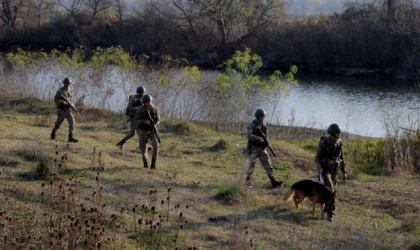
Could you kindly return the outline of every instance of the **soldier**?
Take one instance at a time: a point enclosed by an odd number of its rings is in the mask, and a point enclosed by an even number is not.
[[[54,98],[54,102],[56,103],[57,107],[57,112],[58,116],[53,129],[50,136],[52,140],[56,139],[56,132],[60,127],[60,126],[65,119],[67,119],[69,125],[69,129],[68,142],[78,143],[77,139],[73,137],[74,132],[75,120],[72,112],[71,105],[65,99],[71,102],[72,100],[72,92],[70,86],[72,84],[72,80],[69,78],[65,78],[63,81],[64,86],[59,89],[56,94]]]
[[[126,110],[126,114],[130,123],[130,130],[122,140],[116,144],[116,146],[121,148],[122,149],[124,143],[128,140],[135,135],[135,133],[136,125],[134,121],[134,117],[138,108],[142,105],[142,100],[143,96],[146,91],[144,87],[140,86],[141,87],[138,87],[136,91],[136,95],[132,95],[129,97],[129,101]]]
[[[256,119],[252,121],[248,124],[247,131],[248,142],[249,162],[249,166],[248,166],[246,182],[248,186],[252,187],[251,177],[253,172],[255,168],[257,158],[259,159],[265,170],[271,182],[272,187],[280,187],[283,182],[281,181],[276,181],[274,177],[273,170],[268,152],[267,152],[266,148],[270,146],[266,144],[262,136],[261,132],[267,136],[267,126],[263,122],[265,115],[265,111],[261,109],[257,109],[254,115]]]
[[[334,123],[329,126],[327,132],[330,135],[327,137],[321,137],[315,160],[318,167],[318,171],[323,177],[324,185],[332,190],[333,193],[336,189],[337,179],[337,172],[339,166],[343,175],[342,179],[344,183],[347,179],[346,162],[345,164],[343,153],[343,144],[340,138],[341,133],[341,129],[338,125]],[[324,209],[328,214],[327,220],[332,221],[333,219],[333,215],[335,215],[335,206],[334,202],[329,203],[331,204],[326,204]]]
[[[139,135],[139,146],[144,164],[144,168],[148,168],[148,164],[146,156],[146,145],[149,139],[153,149],[152,152],[152,156],[151,169],[157,170],[156,162],[158,154],[158,145],[159,145],[156,133],[153,130],[153,124],[156,128],[159,125],[160,119],[157,107],[152,104],[153,97],[148,94],[145,94],[142,99],[143,105],[137,109],[134,119],[137,127],[137,131]]]

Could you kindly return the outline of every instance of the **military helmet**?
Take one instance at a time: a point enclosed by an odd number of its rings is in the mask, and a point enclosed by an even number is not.
[[[340,126],[334,123],[330,125],[327,130],[327,133],[331,135],[339,133],[341,133],[341,129]]]
[[[260,117],[265,117],[266,115],[265,111],[262,109],[257,109],[255,112],[254,116],[257,118]]]
[[[137,94],[141,94],[146,92],[146,89],[143,87],[141,86],[137,88],[136,92]]]
[[[67,77],[63,80],[63,84],[72,84],[72,79]]]
[[[142,99],[142,101],[143,103],[152,101],[153,99],[151,95],[147,94],[145,94]]]

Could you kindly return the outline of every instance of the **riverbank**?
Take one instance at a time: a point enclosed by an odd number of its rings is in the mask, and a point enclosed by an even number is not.
[[[82,115],[76,115],[78,144],[67,144],[67,124],[63,123],[56,140],[50,140],[49,135],[55,119],[54,104],[28,99],[3,98],[0,102],[1,144],[0,156],[2,193],[0,197],[2,229],[1,245],[6,249],[27,247],[46,248],[52,245],[70,249],[73,244],[82,249],[83,245],[105,249],[150,249],[154,248],[167,249],[194,247],[201,249],[280,249],[313,248],[320,249],[336,247],[351,249],[417,249],[420,245],[420,222],[418,218],[420,200],[419,177],[401,173],[395,176],[372,176],[361,173],[356,166],[349,165],[349,179],[347,183],[338,182],[338,214],[333,222],[311,217],[312,206],[308,200],[303,203],[300,212],[296,211],[292,202],[286,203],[282,200],[294,182],[304,179],[316,180],[314,158],[314,143],[322,131],[299,128],[281,127],[272,131],[271,142],[277,154],[272,160],[276,178],[286,182],[281,188],[272,189],[264,171],[258,162],[253,176],[254,188],[244,187],[244,173],[247,163],[245,134],[221,134],[207,126],[177,120],[163,120],[160,130],[162,141],[157,172],[143,168],[138,150],[137,135],[127,142],[122,151],[114,146],[128,130],[122,116],[113,112],[82,108]],[[47,176],[47,180],[36,179],[34,173],[45,163],[53,177]],[[283,135],[300,135],[300,141],[280,139]],[[145,224],[145,220],[153,222],[152,228]],[[13,223],[6,222],[11,218]]]

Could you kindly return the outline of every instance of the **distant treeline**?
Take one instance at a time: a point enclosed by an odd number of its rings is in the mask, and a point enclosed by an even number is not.
[[[261,55],[265,63],[264,68],[287,68],[291,65],[296,65],[302,71],[342,74],[385,76],[396,77],[414,77],[417,71],[420,27],[417,21],[420,10],[413,2],[404,1],[390,11],[387,6],[374,4],[348,4],[343,12],[326,15],[322,14],[312,17],[291,17],[285,14],[283,0],[256,1],[252,0],[186,0],[134,1],[120,0],[6,0],[1,3],[0,12],[0,51],[11,52],[18,48],[29,50],[45,50],[74,48],[82,46],[87,49],[102,48],[120,45],[127,51],[134,55],[149,54],[151,59],[164,55],[171,55],[175,58],[185,58],[197,65],[217,65],[231,56],[235,51],[249,48],[255,53]]]

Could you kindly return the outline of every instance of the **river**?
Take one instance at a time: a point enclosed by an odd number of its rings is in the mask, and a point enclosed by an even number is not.
[[[298,77],[299,86],[291,88],[289,97],[280,99],[278,111],[273,112],[274,120],[281,124],[320,128],[327,128],[330,123],[337,123],[347,132],[364,136],[379,137],[385,137],[388,131],[395,132],[394,128],[402,127],[416,129],[419,124],[420,90],[415,88],[415,82],[390,79],[359,78],[338,76],[304,75]]]

